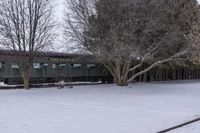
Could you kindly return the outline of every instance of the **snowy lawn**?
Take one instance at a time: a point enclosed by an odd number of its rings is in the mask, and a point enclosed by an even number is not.
[[[131,85],[128,87],[117,87],[114,85],[77,86],[72,89],[67,88],[60,90],[55,88],[35,89],[29,91],[21,90],[0,90],[0,133],[154,133],[158,131],[181,123],[199,116],[200,114],[200,81],[186,81],[184,82],[178,82],[148,83]],[[174,131],[169,133],[200,133],[200,122],[196,123]]]

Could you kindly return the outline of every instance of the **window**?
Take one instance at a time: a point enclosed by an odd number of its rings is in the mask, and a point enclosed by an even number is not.
[[[34,69],[40,69],[40,63],[34,63],[33,66]]]
[[[76,68],[80,68],[81,66],[81,64],[73,64],[73,67]]]
[[[3,62],[0,62],[0,68],[3,68]]]
[[[4,67],[4,63],[2,62],[0,62],[0,69]]]
[[[14,69],[19,69],[19,66],[17,64],[13,63],[12,62],[11,68]]]
[[[67,64],[61,64],[58,66],[63,67],[67,66],[65,65]]]
[[[56,64],[52,64],[52,68],[55,69],[56,68]]]
[[[48,63],[40,63],[40,67],[44,69],[47,69],[48,67]]]
[[[44,63],[43,65],[44,67],[48,67],[48,63]]]
[[[94,64],[87,64],[87,68],[93,68],[97,65]]]

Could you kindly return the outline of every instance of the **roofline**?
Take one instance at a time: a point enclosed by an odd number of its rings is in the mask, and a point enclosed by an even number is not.
[[[57,52],[52,52],[44,51],[40,51],[42,52],[37,52],[34,54],[38,56],[49,57],[67,57],[82,56],[92,56],[89,54],[85,54],[71,53]],[[14,55],[18,54],[17,55],[21,53],[19,51],[9,50],[4,49],[0,49],[0,55]],[[26,55],[28,52],[25,52]],[[18,53],[15,53],[16,52]]]

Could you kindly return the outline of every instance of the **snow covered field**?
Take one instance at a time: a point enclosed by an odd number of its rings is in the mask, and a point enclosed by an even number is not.
[[[128,87],[117,87],[114,85],[77,86],[72,89],[67,88],[60,90],[55,88],[35,89],[29,91],[21,90],[0,90],[0,133],[154,133],[160,130],[179,124],[197,117],[200,115],[200,81],[186,81],[184,82],[178,82],[148,83],[131,85]],[[174,131],[169,133],[200,133],[200,122],[196,123]]]

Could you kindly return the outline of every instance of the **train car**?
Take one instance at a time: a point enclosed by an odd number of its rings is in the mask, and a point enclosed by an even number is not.
[[[32,69],[30,79],[30,83],[32,84],[49,83],[53,83],[61,81],[70,82],[78,82],[76,81],[85,82],[94,82],[101,81],[104,83],[113,83],[113,78],[107,69],[92,56],[91,55],[77,54],[71,54],[51,52],[40,52],[35,55],[34,61],[32,65]],[[161,81],[176,80],[200,79],[200,70],[199,66],[192,65],[194,67],[188,66],[162,67],[157,67],[146,73],[136,78],[135,82]],[[4,82],[4,83],[9,85],[18,84],[24,84],[20,74],[19,68],[16,62],[16,58],[17,54],[11,51],[5,50],[0,50],[0,82]],[[140,69],[145,69],[144,67]]]
[[[31,84],[38,83],[52,83],[57,82],[63,80],[67,82],[75,82],[79,81],[83,82],[84,81],[95,82],[99,81],[106,82],[113,82],[113,79],[110,73],[99,63],[91,56],[88,55],[74,54],[57,53],[51,52],[42,52],[37,54],[37,56],[35,56],[31,74],[30,81]],[[24,82],[23,81],[20,74],[19,68],[15,60],[14,56],[17,56],[11,51],[1,50],[0,53],[0,82],[5,82],[3,83],[11,85],[14,84],[21,84]]]

